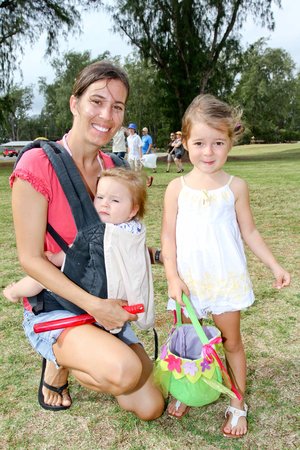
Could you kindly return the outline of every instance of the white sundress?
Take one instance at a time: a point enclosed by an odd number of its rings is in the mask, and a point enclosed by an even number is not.
[[[219,314],[226,312],[243,310],[254,302],[254,297],[242,240],[235,212],[235,197],[229,186],[234,176],[232,176],[225,186],[211,190],[198,190],[188,187],[184,181],[184,177],[181,177],[182,187],[178,199],[178,212],[176,226],[177,260],[178,273],[187,285],[190,291],[190,298],[199,318],[206,318],[208,313]],[[168,309],[175,309],[175,303],[171,298],[168,304]]]

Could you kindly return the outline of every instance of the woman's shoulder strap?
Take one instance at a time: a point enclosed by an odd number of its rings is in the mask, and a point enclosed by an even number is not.
[[[42,139],[44,140],[35,140],[23,147],[19,153],[14,165],[14,169],[23,155],[23,154],[28,151],[35,148],[41,148],[45,151],[46,146],[49,150],[49,146],[56,153],[60,153],[64,152],[64,147],[60,144],[56,142],[46,140]]]
[[[81,229],[85,224],[90,223],[90,224],[99,222],[99,217],[94,207],[90,197],[87,191],[81,176],[72,158],[62,145],[56,142],[43,140],[36,140],[24,147],[17,158],[16,165],[25,152],[34,148],[42,148],[44,152],[47,156],[55,172],[68,201],[70,205],[77,229]]]

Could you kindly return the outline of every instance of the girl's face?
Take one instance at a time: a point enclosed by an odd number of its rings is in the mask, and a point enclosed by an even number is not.
[[[189,137],[185,143],[186,148],[189,153],[189,157],[192,164],[202,172],[209,173],[214,173],[221,170],[227,159],[228,153],[231,148],[231,142],[228,136],[228,134],[211,127],[202,122],[192,123]]]
[[[138,213],[138,206],[133,205],[132,196],[126,184],[112,177],[106,176],[99,180],[97,188],[97,193],[94,201],[94,205],[103,223],[108,223],[119,224],[130,220]]]
[[[92,83],[80,97],[71,96],[70,103],[70,108],[74,117],[73,128],[76,128],[84,141],[99,147],[107,144],[122,125],[124,117],[127,89],[120,80],[114,79],[109,80],[105,79]]]

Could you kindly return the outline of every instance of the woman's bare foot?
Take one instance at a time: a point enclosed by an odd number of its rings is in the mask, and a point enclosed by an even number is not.
[[[223,436],[231,438],[240,438],[244,436],[247,432],[247,413],[248,409],[247,405],[243,403],[236,406],[231,405],[226,409],[225,416],[226,420],[222,428]]]
[[[190,408],[190,407],[183,403],[173,398],[170,402],[167,408],[167,411],[170,416],[180,419],[189,412]]]
[[[16,303],[20,301],[21,300],[20,297],[15,295],[14,290],[15,283],[11,283],[5,288],[4,288],[2,292],[5,298],[14,303]]]
[[[69,373],[68,369],[62,368],[57,369],[54,363],[50,361],[43,360],[42,386],[43,403],[51,407],[64,409],[70,407],[72,401],[68,391],[67,382]],[[58,392],[50,389],[45,386],[49,385],[50,387],[58,389]],[[67,386],[60,392],[59,388],[63,387],[65,385]]]

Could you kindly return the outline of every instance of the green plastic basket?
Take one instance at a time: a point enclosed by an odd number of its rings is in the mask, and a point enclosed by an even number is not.
[[[217,400],[222,392],[236,399],[235,393],[222,384],[222,373],[220,367],[219,357],[216,353],[216,346],[220,346],[221,339],[220,332],[216,327],[212,326],[202,327],[188,298],[183,294],[183,300],[186,306],[192,324],[182,324],[180,306],[177,302],[176,304],[177,322],[176,327],[172,330],[166,343],[162,346],[160,355],[155,364],[154,375],[156,381],[166,396],[169,392],[175,398],[189,406],[203,406]],[[212,357],[212,353],[218,357]],[[206,351],[210,348],[210,352]]]

